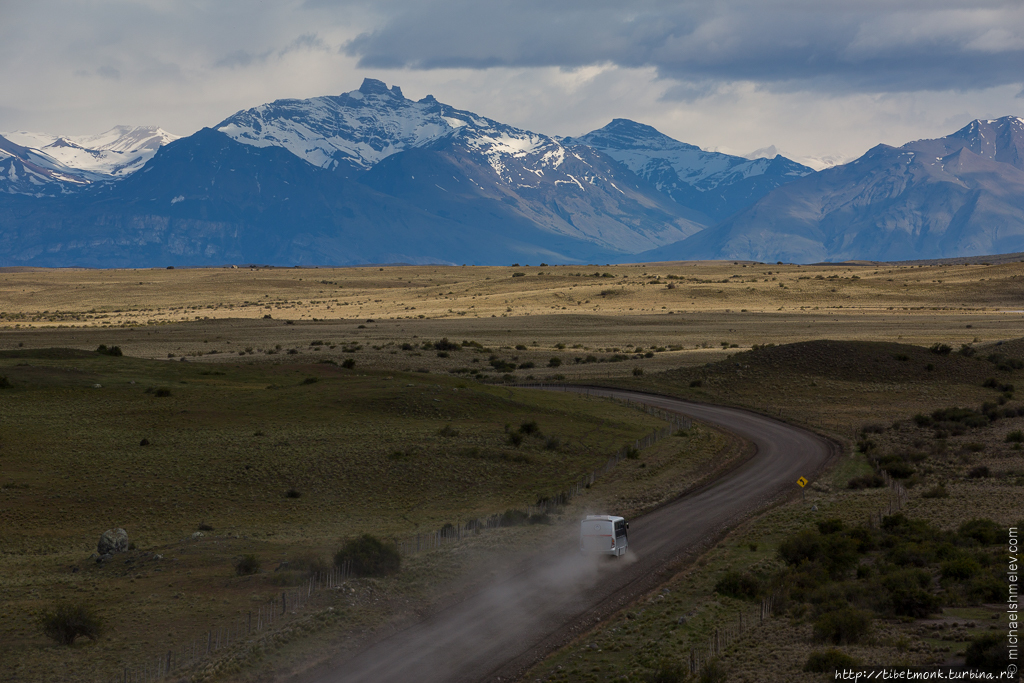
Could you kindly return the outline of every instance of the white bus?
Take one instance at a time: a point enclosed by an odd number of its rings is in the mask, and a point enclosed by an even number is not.
[[[627,530],[629,526],[623,517],[604,515],[589,515],[581,522],[580,533],[580,552],[607,554],[614,556],[620,556],[624,554],[628,546]]]

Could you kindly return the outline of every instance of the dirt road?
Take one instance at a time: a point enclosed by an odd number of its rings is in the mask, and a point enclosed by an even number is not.
[[[755,444],[757,453],[741,466],[702,489],[630,522],[628,554],[618,559],[585,557],[578,553],[575,540],[568,540],[562,552],[529,558],[520,572],[373,646],[349,660],[308,680],[312,683],[373,683],[513,681],[538,659],[665,580],[679,567],[677,562],[719,535],[725,527],[766,505],[773,498],[795,487],[799,476],[810,476],[837,453],[837,446],[812,433],[757,414],[731,408],[691,403],[677,399],[618,390],[565,388],[625,398],[685,414],[703,422],[719,426]]]

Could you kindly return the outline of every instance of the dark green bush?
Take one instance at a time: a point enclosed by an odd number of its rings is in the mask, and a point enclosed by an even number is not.
[[[855,644],[861,641],[870,631],[872,616],[867,612],[847,607],[822,614],[814,623],[813,632],[814,639],[819,642],[828,642],[839,645]]]
[[[690,381],[689,386],[692,388],[697,388],[702,387],[702,380],[698,379],[695,379]]]
[[[70,646],[79,635],[94,641],[102,634],[103,628],[102,621],[92,608],[83,604],[60,603],[51,611],[43,612],[38,619],[39,625],[45,635],[62,645]]]
[[[400,557],[397,549],[393,544],[385,543],[367,532],[358,538],[349,541],[334,555],[334,562],[339,568],[349,562],[352,572],[357,576],[364,577],[389,575],[398,572],[400,568]]]
[[[820,556],[822,548],[822,541],[821,536],[818,532],[811,530],[805,530],[781,542],[778,549],[778,556],[789,565],[798,565],[806,561],[814,561]]]
[[[730,570],[715,584],[715,592],[730,597],[746,600],[755,600],[761,593],[761,585],[757,578],[748,573]]]
[[[1005,442],[1010,443],[1020,443],[1024,442],[1024,431],[1020,430],[1016,430],[1007,434],[1005,438]]]
[[[562,364],[562,360],[557,357],[551,357],[548,362],[548,367],[554,368],[558,367]]]
[[[1009,652],[1005,635],[1001,633],[988,633],[972,640],[965,652],[965,664],[969,667],[995,674],[1006,671],[1010,663]]]
[[[523,443],[524,437],[522,433],[516,432],[511,432],[508,436],[509,443],[515,447],[519,447]]]
[[[96,352],[101,354],[118,357],[123,356],[123,353],[119,346],[108,347],[102,344],[97,347]]]
[[[883,611],[898,616],[907,616],[917,618],[923,618],[938,610],[940,603],[938,597],[928,591],[931,583],[931,574],[923,569],[901,569],[885,575],[881,580],[881,585],[884,590],[879,592]]]
[[[1007,537],[1007,531],[1002,526],[991,520],[987,519],[975,519],[964,523],[958,528],[958,535],[966,539],[971,539],[982,545],[994,545],[1003,543]]]
[[[4,389],[12,387],[12,385],[9,380],[7,376],[0,375],[0,389]]]
[[[436,342],[433,343],[433,349],[440,351],[457,351],[463,347],[456,342],[452,342],[446,337]]]
[[[828,520],[823,520],[817,524],[819,532],[822,534],[832,534],[840,531],[845,527],[841,519],[830,519]]]
[[[355,359],[347,358],[342,362],[341,366],[346,369],[354,369],[356,363]]]
[[[875,473],[871,473],[850,479],[847,484],[847,488],[852,489],[879,488],[884,486],[884,481],[881,476]]]
[[[258,573],[261,567],[261,560],[254,554],[246,554],[237,560],[234,566],[236,574],[240,576],[250,575]]]
[[[857,665],[857,661],[852,657],[840,651],[834,649],[812,652],[802,670],[806,672],[827,673],[831,673],[835,671],[853,667]]]
[[[928,349],[932,352],[941,355],[948,355],[952,352],[952,348],[949,344],[935,343]]]
[[[519,433],[526,435],[538,434],[540,430],[538,423],[534,420],[529,421],[521,423],[519,427]]]

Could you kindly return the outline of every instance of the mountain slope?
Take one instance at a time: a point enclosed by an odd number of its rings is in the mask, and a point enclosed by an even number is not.
[[[600,150],[646,180],[681,205],[719,220],[751,205],[774,188],[814,172],[810,169],[783,157],[750,159],[702,150],[698,147],[678,141],[649,126],[625,119],[615,119],[607,126],[571,140]]]
[[[1024,121],[1013,116],[995,120],[974,122],[946,138],[911,142],[898,148],[878,145],[853,162],[826,170],[778,188],[745,211],[708,230],[676,244],[641,254],[644,259],[711,258],[796,261],[801,262],[855,259],[900,260],[1004,253],[1024,250],[1024,174],[1021,151],[1024,146]]]
[[[161,148],[151,162],[140,172],[98,191],[43,201],[17,196],[0,196],[0,265],[140,267],[174,264],[203,265],[256,262],[287,265],[352,264],[380,262],[440,263],[501,263],[514,259],[570,261],[575,253],[605,260],[611,255],[588,242],[555,237],[510,214],[492,219],[488,226],[461,222],[426,212],[419,207],[303,161],[284,149],[244,146],[215,131],[206,129]]]

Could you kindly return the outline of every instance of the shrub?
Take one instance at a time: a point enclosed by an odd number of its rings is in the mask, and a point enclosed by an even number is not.
[[[945,579],[951,579],[955,581],[963,581],[971,578],[977,574],[982,568],[974,558],[965,555],[941,564],[941,576]]]
[[[958,528],[958,534],[962,537],[968,539],[972,539],[985,546],[1003,543],[1006,539],[1007,532],[1003,527],[991,520],[987,519],[975,519],[964,523]]]
[[[730,570],[715,584],[715,592],[730,597],[746,600],[754,600],[761,594],[761,585],[757,578],[747,573]]]
[[[972,640],[965,652],[965,663],[967,667],[979,669],[994,674],[1006,671],[1009,664],[1009,651],[1006,645],[1006,640],[1004,635],[997,633],[988,633]]]
[[[259,572],[261,567],[261,562],[256,554],[245,554],[234,565],[235,571],[238,576],[242,576],[255,574]]]
[[[546,440],[545,445],[545,449],[550,450],[558,450],[561,446],[561,442],[559,438],[555,436],[551,436]]]
[[[634,367],[632,371],[633,376],[638,377],[643,376],[644,372],[643,368],[638,367]]]
[[[949,344],[935,343],[928,349],[932,352],[941,355],[948,355],[952,352],[952,348]]]
[[[153,394],[157,397],[170,397],[172,394],[169,388],[158,388],[153,390]]]
[[[559,367],[562,363],[561,359],[557,357],[551,357],[548,362],[548,367],[555,368]]]
[[[119,346],[108,347],[102,344],[97,347],[96,352],[101,354],[118,357],[123,356],[123,353]]]
[[[520,447],[524,439],[523,433],[516,432],[512,432],[508,434],[509,438],[509,443],[516,447]]]
[[[657,669],[652,673],[647,674],[644,678],[646,683],[684,683],[690,680],[689,669],[682,664],[668,660],[664,660],[658,663]]]
[[[640,451],[634,447],[628,447],[626,450],[625,456],[627,459],[634,460],[639,459],[640,455]]]
[[[7,376],[0,375],[0,389],[4,389],[12,387],[12,385],[9,380]]]
[[[439,351],[457,351],[461,349],[461,345],[455,342],[451,342],[446,336],[438,341],[433,343],[433,348]]]
[[[82,604],[60,603],[51,611],[44,612],[38,617],[38,622],[44,634],[59,644],[70,646],[78,636],[83,636],[95,641],[101,634],[103,630],[103,625],[102,621],[91,607]]]
[[[830,650],[812,652],[803,668],[804,672],[830,673],[842,669],[850,668],[856,666],[857,662],[854,658],[836,649],[828,649]]]
[[[872,473],[849,479],[847,486],[848,489],[854,489],[879,488],[884,486],[884,482],[881,476],[876,473]]]
[[[294,488],[289,488],[285,493],[285,497],[292,499],[297,499],[301,497],[301,492]]]
[[[922,493],[922,498],[933,498],[931,499],[945,498],[949,497],[949,493],[943,484],[939,484]]]
[[[529,523],[530,517],[525,511],[510,509],[500,515],[500,526],[521,526]]]
[[[353,358],[347,358],[342,362],[341,366],[346,369],[354,369],[356,362]]]
[[[983,465],[972,468],[967,474],[967,478],[971,479],[984,478],[988,478],[990,475],[990,471],[988,467]]]
[[[778,548],[779,557],[788,564],[797,565],[805,561],[815,561],[821,553],[821,537],[818,532],[811,530],[805,530],[788,538],[781,543]]]
[[[539,434],[540,430],[538,423],[534,420],[529,421],[521,423],[518,431],[522,434],[528,435]]]
[[[702,386],[702,380],[698,379],[695,379],[690,381],[689,386],[692,388],[698,388]]]
[[[817,523],[818,529],[821,534],[832,534],[843,530],[844,525],[841,519],[830,519]]]
[[[305,378],[302,383],[304,385],[308,385],[317,383],[319,380],[319,378],[314,376],[310,376]]]
[[[460,432],[449,424],[443,427],[438,431],[438,435],[442,437],[456,437],[460,435]]]
[[[885,575],[882,581],[883,592],[885,596],[882,601],[885,609],[894,615],[918,618],[923,618],[936,611],[940,605],[939,597],[928,591],[931,581],[931,574],[925,569],[902,569]]]
[[[390,575],[398,572],[400,568],[400,558],[397,548],[392,544],[386,543],[365,532],[361,537],[349,541],[335,554],[334,559],[335,564],[340,567],[349,562],[352,572],[357,576],[365,577]]]
[[[829,642],[839,645],[859,643],[869,631],[871,626],[871,615],[867,612],[846,607],[841,609],[825,613],[814,623],[813,632],[814,639],[819,642]]]
[[[1007,434],[1005,438],[1005,442],[1010,443],[1020,443],[1024,442],[1024,431],[1020,430],[1016,430]]]

